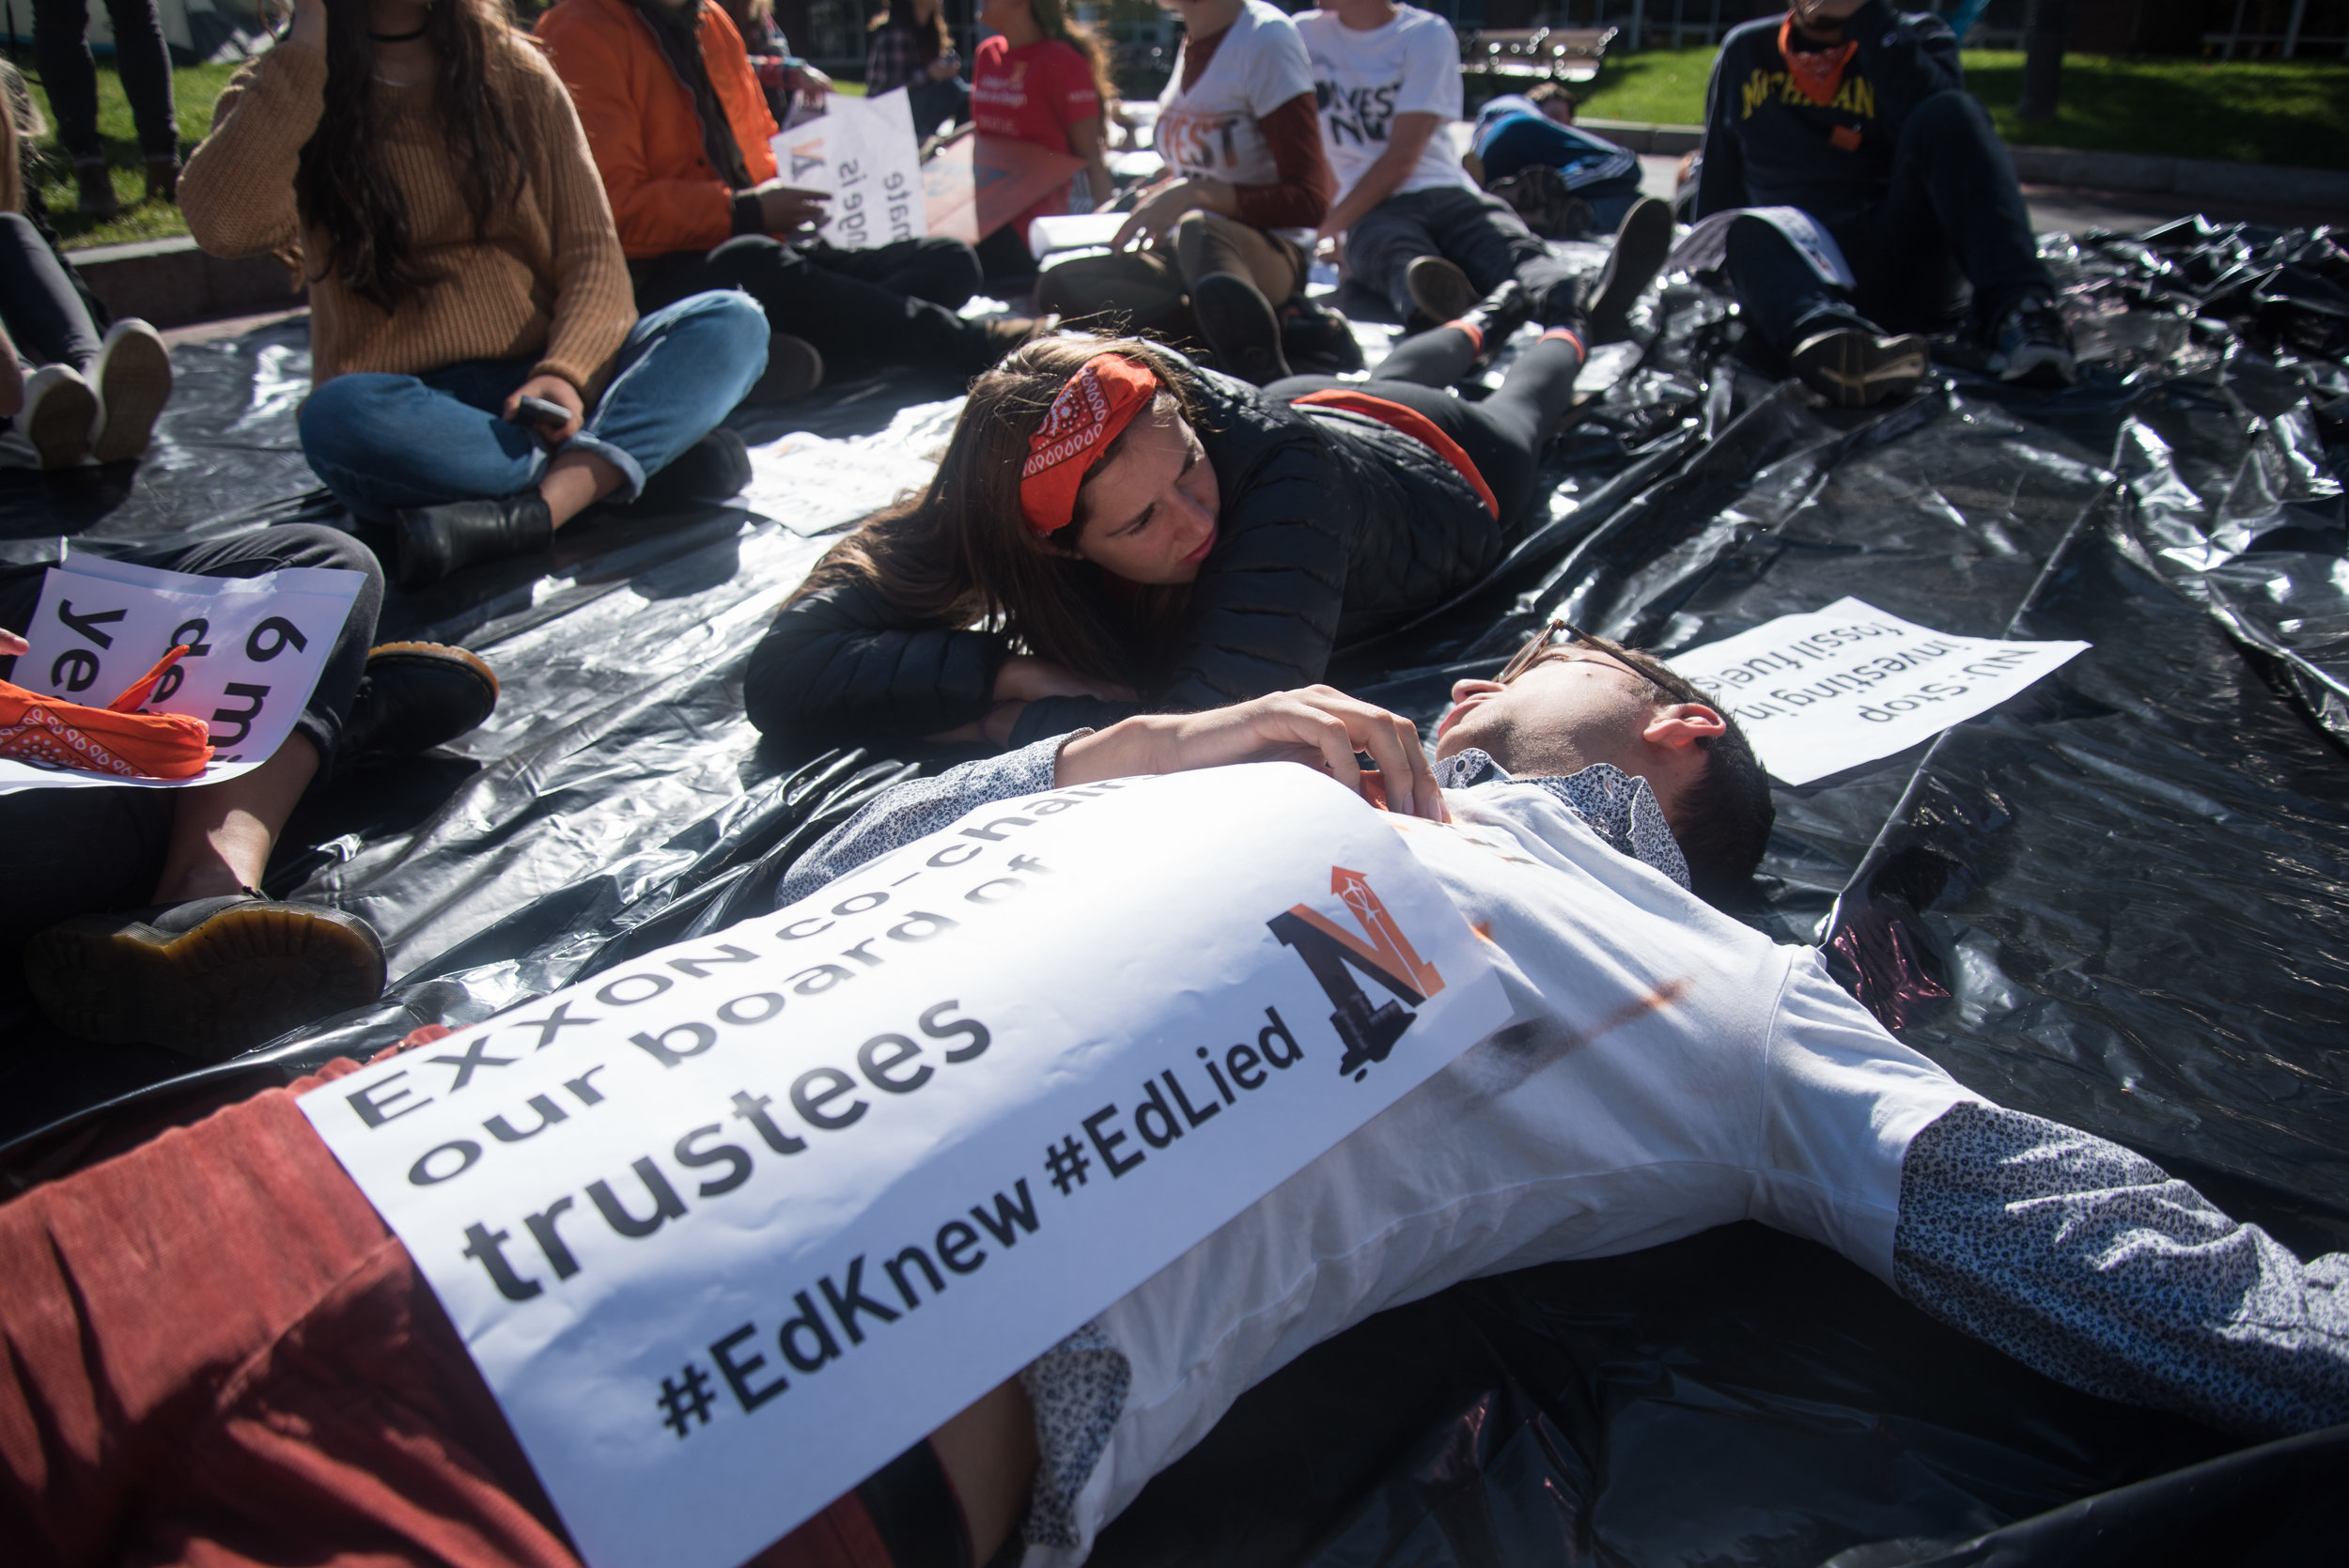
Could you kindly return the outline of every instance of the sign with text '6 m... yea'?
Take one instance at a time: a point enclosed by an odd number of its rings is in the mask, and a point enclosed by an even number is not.
[[[1287,763],[1056,790],[994,805],[870,863],[790,908],[660,953],[309,1093],[302,1107],[433,1283],[589,1564],[734,1568],[1156,1272],[1508,1019],[1507,1002],[1478,939],[1382,816],[1323,776]]]
[[[318,681],[365,580],[357,570],[291,567],[253,578],[205,577],[80,554],[47,571],[33,621],[24,633],[30,651],[16,660],[12,683],[33,691],[102,708],[115,700],[177,644],[191,649],[160,680],[140,710],[187,715],[204,721],[215,753],[204,772],[183,780],[124,778],[115,774],[39,768],[16,760],[0,760],[0,792],[54,787],[181,787],[220,782],[260,767],[285,743]]]

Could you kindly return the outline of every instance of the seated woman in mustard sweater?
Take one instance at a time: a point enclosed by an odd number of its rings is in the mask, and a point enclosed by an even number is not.
[[[299,0],[287,39],[242,69],[218,102],[212,132],[189,160],[179,193],[192,233],[209,252],[235,257],[300,249],[312,302],[313,392],[299,419],[304,454],[322,481],[357,517],[394,527],[397,581],[418,587],[468,564],[544,549],[553,530],[606,496],[634,499],[651,475],[699,445],[668,492],[721,500],[748,477],[739,439],[712,431],[764,368],[768,331],[757,306],[738,292],[692,295],[640,319],[602,187],[563,85],[490,0]]]

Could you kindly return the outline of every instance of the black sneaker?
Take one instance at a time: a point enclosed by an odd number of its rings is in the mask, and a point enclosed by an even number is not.
[[[551,545],[553,530],[550,510],[538,490],[529,489],[508,497],[446,503],[436,505],[403,509],[395,512],[395,577],[399,587],[412,589],[428,586],[467,566],[544,551]]]
[[[1660,269],[1672,248],[1675,227],[1670,204],[1657,198],[1642,196],[1630,207],[1617,231],[1605,266],[1590,294],[1587,312],[1591,346],[1621,341],[1628,336],[1627,314]]]
[[[1224,371],[1261,387],[1293,374],[1282,349],[1280,323],[1271,304],[1252,282],[1230,273],[1213,273],[1200,279],[1191,289],[1192,314]]]
[[[1861,408],[1907,394],[1922,380],[1929,366],[1928,343],[1919,335],[1882,336],[1857,326],[1843,325],[1816,333],[1803,339],[1792,355],[1793,369],[1804,384],[1842,408]]]
[[[322,906],[273,902],[250,892],[121,914],[92,916],[63,923],[35,935],[24,947],[24,970],[33,997],[50,1020],[70,1035],[96,1042],[157,1044],[209,1062],[223,1060],[315,1019],[376,1001],[381,995],[387,970],[379,939],[364,920]]]
[[[819,351],[805,340],[784,334],[770,334],[766,368],[744,396],[744,402],[755,406],[787,402],[811,394],[822,384],[827,370]]]
[[[500,693],[499,682],[489,665],[468,650],[431,643],[401,642],[379,645],[369,652],[361,684],[346,720],[336,756],[336,775],[421,753],[468,732],[490,717]]]
[[[2053,389],[2072,385],[2077,380],[2077,361],[2068,328],[2058,307],[2043,294],[2027,296],[2000,319],[1994,335],[1991,366],[2003,380],[2039,388]]]
[[[1279,314],[1283,358],[1299,373],[1336,376],[1365,369],[1365,360],[1347,318],[1340,312],[1299,297],[1281,307]]]
[[[1433,255],[1417,257],[1407,267],[1406,287],[1417,314],[1425,319],[1416,324],[1433,328],[1462,318],[1479,303],[1478,291],[1463,270],[1446,258]]]

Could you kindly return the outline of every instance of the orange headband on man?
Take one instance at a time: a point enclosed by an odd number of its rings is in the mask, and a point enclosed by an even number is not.
[[[1161,383],[1148,365],[1128,354],[1106,352],[1089,359],[1060,391],[1032,439],[1021,474],[1020,502],[1024,520],[1039,536],[1050,536],[1072,522],[1081,486],[1103,451],[1155,397]]]

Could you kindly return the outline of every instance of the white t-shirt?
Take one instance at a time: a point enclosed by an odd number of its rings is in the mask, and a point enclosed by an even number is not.
[[[1199,1440],[1241,1393],[1315,1344],[1374,1313],[1471,1279],[1547,1262],[1618,1255],[1748,1218],[1827,1245],[1889,1281],[1904,1156],[1912,1137],[1957,1103],[1980,1100],[1931,1062],[1897,1042],[1828,977],[1813,950],[1778,947],[1612,847],[1540,788],[1489,784],[1446,796],[1455,826],[1397,819],[1407,844],[1491,947],[1517,1017],[1100,1315],[1096,1325],[1130,1366],[1130,1382],[1104,1452],[1074,1500],[1075,1546],[1028,1550],[1029,1568],[1077,1568],[1099,1530],[1159,1472]]]
[[[1444,18],[1409,5],[1399,5],[1392,21],[1369,31],[1349,28],[1333,13],[1318,10],[1300,15],[1295,23],[1309,54],[1326,151],[1339,183],[1341,202],[1387,147],[1394,115],[1415,113],[1436,115],[1441,122],[1395,194],[1451,187],[1474,188],[1461,162],[1453,126],[1463,116],[1463,90],[1456,35]]]
[[[1276,184],[1279,175],[1260,123],[1263,116],[1297,97],[1315,92],[1314,74],[1295,22],[1265,0],[1249,0],[1190,90],[1181,91],[1187,42],[1159,101],[1155,147],[1176,175],[1211,177],[1244,185]],[[1302,243],[1310,241],[1311,230],[1277,231]]]

